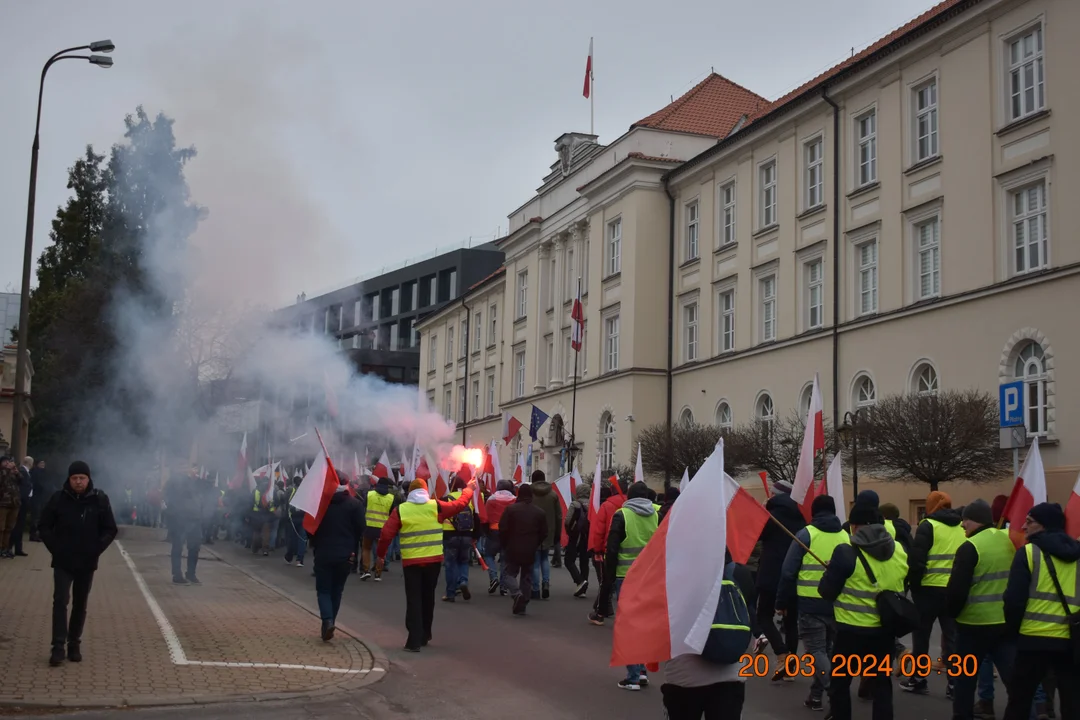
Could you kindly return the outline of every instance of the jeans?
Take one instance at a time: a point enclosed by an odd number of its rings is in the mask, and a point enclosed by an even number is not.
[[[436,562],[404,566],[403,573],[406,596],[406,626],[408,633],[405,647],[418,648],[427,644],[431,639],[436,590],[442,565]]]
[[[456,594],[459,587],[468,585],[469,567],[469,561],[472,544],[471,538],[462,536],[451,536],[444,539],[444,563],[446,571],[446,597],[453,598]]]
[[[806,653],[812,654],[817,672],[811,684],[811,697],[820,698],[828,691],[832,653],[837,631],[836,623],[833,617],[813,614],[800,614],[798,620],[799,636]]]
[[[627,674],[627,680],[636,685],[640,679],[641,675],[645,673],[645,665],[641,664],[632,664],[626,666]],[[618,578],[615,583],[615,595],[617,603],[624,578]]]
[[[286,536],[286,548],[285,559],[291,562],[294,556],[298,562],[302,563],[306,552],[307,544],[307,535],[303,525],[303,515],[291,517],[289,521],[292,527]]]
[[[496,531],[484,537],[483,546],[483,556],[488,567],[488,572],[489,582],[494,582],[500,579],[500,574],[505,574],[505,561],[502,556],[501,549],[501,542],[499,536]],[[496,561],[496,556],[498,556],[498,564]]]
[[[895,638],[887,630],[869,634],[848,630],[839,625],[833,652],[838,655],[875,656],[879,667],[886,657],[890,659],[895,649]],[[891,677],[885,673],[866,677],[873,703],[871,715],[872,720],[893,720],[893,690]],[[833,720],[852,720],[852,711],[850,688],[853,679],[848,673],[830,678],[829,697]]]
[[[317,598],[321,619],[333,623],[337,617],[345,584],[351,569],[348,560],[338,562],[321,564],[316,562],[314,569],[315,574]]]
[[[187,546],[187,571],[186,576],[189,580],[196,577],[196,568],[202,536],[201,524],[196,520],[184,522],[177,518],[171,522],[171,556],[172,574],[174,579],[180,579],[184,577],[181,571],[181,559],[183,548]]]
[[[1021,650],[1017,652],[1014,672],[1008,684],[1008,701],[1003,720],[1027,720],[1031,715],[1032,702],[1038,700],[1037,693],[1049,669],[1053,669],[1060,698],[1060,712],[1057,716],[1063,720],[1080,717],[1080,666],[1074,662],[1070,652],[1027,651]],[[1047,701],[1044,693],[1042,702]]]
[[[70,571],[59,568],[53,568],[54,582],[52,632],[52,645],[62,647],[65,642],[76,644],[80,642],[86,618],[88,597],[91,589],[94,571]],[[68,616],[68,605],[70,599],[71,603],[70,623]]]
[[[666,683],[661,686],[664,709],[668,720],[735,720],[741,718],[745,697],[745,682],[725,682],[699,687],[684,687]]]
[[[550,564],[549,549],[543,547],[537,551],[532,570],[532,586],[534,589],[540,586],[541,582],[541,575],[543,586],[550,586]]]
[[[276,549],[277,545],[278,532],[280,523],[280,518],[275,516],[267,520],[267,524],[264,527],[264,550],[272,550]]]
[[[977,686],[989,685],[989,697],[983,697],[983,688],[980,688],[980,699],[992,702],[994,693],[993,666],[997,667],[999,674],[1007,687],[1013,672],[1016,650],[1015,644],[1005,636],[1003,626],[1000,634],[991,634],[985,628],[971,629],[958,624],[956,651],[961,657],[971,654],[981,658],[978,676],[967,676],[962,673],[954,680],[953,715],[954,720],[969,720],[973,718],[975,694]]]
[[[589,554],[587,548],[584,543],[577,545],[572,543],[567,546],[565,556],[565,566],[571,575],[572,581],[575,586],[588,581],[589,575]]]
[[[395,536],[391,542],[387,555],[387,560],[399,561],[401,560],[400,545],[400,540],[398,536]]]
[[[523,596],[526,605],[531,597],[533,588],[534,564],[520,565],[511,560],[506,562],[502,580],[502,585],[512,597]]]
[[[977,699],[987,702],[992,703],[995,695],[994,674],[994,663],[991,655],[988,654],[981,657],[979,669],[977,676]]]

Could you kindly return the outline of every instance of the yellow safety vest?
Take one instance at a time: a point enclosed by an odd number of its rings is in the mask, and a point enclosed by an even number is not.
[[[1040,549],[1029,542],[1024,548],[1031,577],[1027,602],[1020,630],[1020,635],[1066,639],[1070,637],[1066,614]],[[1077,571],[1077,562],[1067,562],[1054,557],[1052,561],[1060,584],[1071,613],[1080,613],[1080,575]]]
[[[658,527],[658,514],[655,512],[647,516],[642,516],[626,508],[620,508],[617,512],[623,515],[626,534],[619,547],[616,571],[616,579],[625,577],[632,563],[641,552]]]
[[[394,502],[394,496],[391,492],[383,495],[374,490],[370,490],[367,494],[365,520],[366,527],[378,528],[382,528],[388,519]]]
[[[431,500],[424,504],[406,502],[399,505],[398,510],[401,521],[400,548],[403,561],[428,558],[436,559],[442,557],[443,531],[438,519],[439,511],[437,501]]]
[[[822,598],[817,588],[824,573],[824,566],[814,558],[812,554],[808,552],[803,557],[796,583],[798,597]],[[823,531],[812,525],[806,527],[810,537],[809,547],[812,552],[827,562],[831,557],[836,547],[850,543],[850,537],[845,531],[829,532]]]
[[[880,561],[865,553],[863,555],[878,581],[876,587],[870,580],[861,561],[855,557],[855,570],[847,580],[841,592],[834,603],[834,614],[837,622],[852,626],[871,628],[882,627],[876,604],[876,595],[883,590],[903,591],[908,568],[907,555],[899,544],[895,544],[893,556],[886,561]]]
[[[261,491],[255,489],[254,498],[253,510],[257,512],[263,509],[261,506],[261,502],[262,496]],[[269,512],[274,512],[276,508],[273,501],[274,494],[272,491],[270,495],[270,500],[267,508]]]
[[[981,626],[986,625],[1000,625],[1005,623],[1003,595],[1007,585],[1010,569],[1015,553],[1015,548],[1007,531],[988,526],[967,540],[974,548],[977,554],[977,561],[965,606],[957,618],[957,622],[967,625]]]
[[[966,540],[966,535],[962,525],[951,526],[927,517],[923,522],[930,523],[934,533],[934,541],[927,558],[927,568],[921,582],[922,587],[946,587],[951,573],[956,552]]]
[[[895,541],[897,537],[895,524],[893,520],[886,519],[884,521],[884,525],[890,535]]]
[[[455,530],[451,518],[442,523],[443,530],[446,532],[451,532]],[[450,492],[447,496],[452,500],[457,500],[461,495],[463,491],[458,491]]]

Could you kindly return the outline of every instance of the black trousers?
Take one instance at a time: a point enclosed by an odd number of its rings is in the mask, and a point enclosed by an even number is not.
[[[94,570],[72,571],[59,568],[53,568],[54,584],[52,630],[52,646],[63,646],[65,642],[79,644],[85,623],[88,598],[92,585]],[[71,603],[70,622],[68,615],[68,603]]]
[[[1058,718],[1067,719],[1080,717],[1080,665],[1075,663],[1070,652],[1058,652],[1018,650],[1011,682],[1007,685],[1008,693],[1008,701],[1003,720],[1028,720],[1037,686],[1046,676],[1048,670],[1054,670],[1061,708]]]
[[[173,579],[185,577],[181,571],[181,560],[183,548],[187,547],[186,577],[190,579],[196,577],[196,569],[202,537],[202,530],[201,523],[196,520],[182,521],[178,518],[172,522],[171,539],[171,564]]]
[[[928,654],[935,658],[939,656],[946,657],[956,652],[957,626],[954,619],[946,616],[945,612],[946,602],[946,589],[939,587],[924,587],[912,592],[912,598],[919,612],[921,625],[912,632],[912,651],[915,656]],[[940,654],[937,648],[931,653],[930,642],[933,626],[936,621],[939,625],[944,646]],[[953,679],[949,678],[949,685],[953,684]]]
[[[777,627],[774,619],[775,609],[776,589],[759,589],[757,611],[757,619],[773,650],[778,656],[788,652],[798,652],[798,613],[794,608],[789,609],[783,620],[783,637]]]
[[[572,543],[567,545],[565,556],[565,566],[571,575],[572,581],[576,586],[588,580],[589,576],[589,555],[586,542],[576,545]]]
[[[881,631],[871,634],[850,631],[842,623],[838,628],[832,655],[852,656],[859,655],[863,667],[869,664],[863,660],[866,655],[873,655],[877,660],[874,666],[880,666],[884,659],[892,657],[895,647],[895,639],[889,631]],[[893,720],[892,684],[891,676],[887,674],[875,674],[866,677],[873,703],[871,720]],[[830,708],[833,720],[852,720],[852,709],[850,689],[853,678],[848,673],[831,677],[829,691]]]
[[[599,589],[594,604],[594,610],[601,618],[610,617],[613,613],[611,598],[614,588],[614,577],[609,584],[604,582],[603,564],[594,554],[592,558],[592,562],[597,578]]]
[[[700,687],[685,687],[664,683],[661,688],[666,715],[669,720],[734,720],[740,720],[745,697],[745,682],[726,682]]]
[[[11,536],[11,550],[15,553],[23,553],[23,539],[28,512],[31,499],[22,500]]]
[[[406,647],[419,648],[429,642],[432,636],[432,628],[436,594],[442,563],[432,562],[423,564],[404,566],[403,572],[406,596],[406,628],[408,632]]]

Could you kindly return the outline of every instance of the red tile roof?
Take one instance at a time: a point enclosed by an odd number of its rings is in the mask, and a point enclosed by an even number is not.
[[[743,116],[754,114],[762,107],[768,105],[768,100],[716,73],[712,73],[679,98],[660,110],[633,124],[631,128],[640,127],[718,137],[726,137]]]
[[[481,286],[505,272],[505,266],[502,266],[488,276],[469,287],[466,292],[470,292],[475,289]]]
[[[646,160],[647,161],[662,162],[678,164],[683,162],[683,160],[669,157],[656,156],[646,155],[640,152],[635,151],[628,153],[627,158]]]

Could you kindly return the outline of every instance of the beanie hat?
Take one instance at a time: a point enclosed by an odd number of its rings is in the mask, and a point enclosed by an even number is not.
[[[792,490],[792,484],[784,480],[777,480],[772,485],[774,493],[790,494]]]
[[[835,500],[831,496],[825,495],[814,497],[811,507],[812,515],[825,514],[836,514]]]
[[[875,508],[879,508],[879,496],[874,490],[864,490],[857,494],[855,501],[856,504],[860,504]]]
[[[527,483],[523,483],[518,489],[517,498],[517,502],[531,502],[533,498],[533,490],[531,484]]]
[[[514,492],[514,486],[511,480],[499,480],[496,485],[496,491],[505,491]]]
[[[849,521],[851,525],[870,525],[880,523],[878,509],[867,504],[856,503],[852,508],[849,517]]]
[[[984,499],[976,499],[966,505],[961,516],[965,520],[970,520],[978,523],[981,525],[994,525],[993,513],[989,504]]]
[[[879,512],[884,519],[896,520],[900,517],[899,509],[894,503],[886,503],[879,506]]]
[[[408,490],[410,493],[416,490],[422,490],[427,491],[427,486],[424,480],[417,478],[410,483]]]
[[[929,515],[933,514],[939,510],[946,509],[951,509],[952,505],[951,498],[948,494],[940,491],[933,491],[927,496],[926,505],[926,514]]]
[[[1008,497],[1002,494],[995,497],[991,505],[993,516],[993,522],[996,524],[1001,518],[1008,501]]]
[[[1064,513],[1060,505],[1056,503],[1044,502],[1034,506],[1029,512],[1028,516],[1043,526],[1046,531],[1060,531],[1065,529],[1065,518]]]
[[[636,482],[630,485],[627,495],[627,499],[646,498],[648,497],[648,489],[644,482]]]
[[[68,478],[77,474],[85,475],[89,478],[91,475],[90,469],[88,464],[82,461],[75,461],[70,464],[68,472]]]

